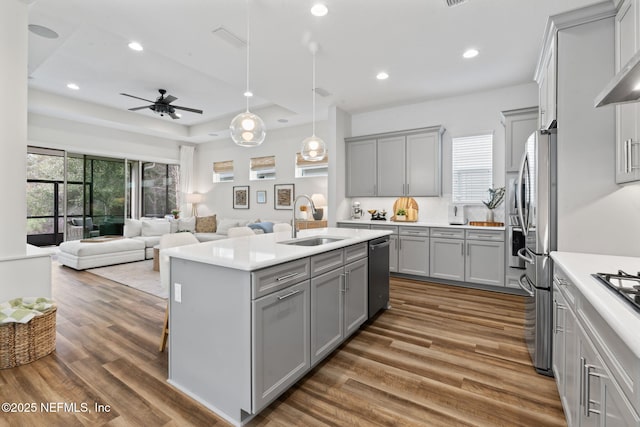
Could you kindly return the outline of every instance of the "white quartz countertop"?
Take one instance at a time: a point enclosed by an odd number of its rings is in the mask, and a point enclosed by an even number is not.
[[[637,274],[640,270],[640,258],[592,254],[561,252],[552,252],[551,257],[567,274],[571,280],[594,308],[629,347],[636,356],[640,357],[640,312],[621,297],[613,292],[591,275],[595,273],[616,273],[620,268],[630,274]]]
[[[165,254],[177,258],[247,271],[251,271],[306,257],[382,237],[391,234],[391,231],[379,230],[336,228],[324,228],[298,231],[298,239],[315,236],[343,238],[341,240],[317,246],[308,246],[288,245],[280,242],[293,240],[289,232],[272,233],[232,238],[173,248],[163,250]]]
[[[388,221],[361,219],[363,220],[338,220],[337,223],[348,223],[368,225],[380,225],[403,226],[412,226],[438,228],[450,228],[469,229],[492,230],[505,231],[505,226],[498,227],[482,226],[472,226],[467,224],[463,225],[454,225],[446,223],[426,222],[405,222],[403,221],[399,222],[387,220]]]

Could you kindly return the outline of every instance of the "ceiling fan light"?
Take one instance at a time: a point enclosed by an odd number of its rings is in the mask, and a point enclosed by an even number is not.
[[[266,136],[266,127],[262,119],[258,116],[248,111],[236,115],[230,125],[230,131],[232,139],[236,145],[246,147],[254,147],[262,144]]]
[[[306,138],[302,141],[301,154],[304,160],[311,161],[319,161],[323,159],[326,155],[326,145],[324,141],[320,138],[314,135]]]

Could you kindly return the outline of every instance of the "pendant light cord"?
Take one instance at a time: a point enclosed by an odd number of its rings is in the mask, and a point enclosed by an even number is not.
[[[246,90],[245,94],[246,102],[246,111],[249,112],[249,98],[248,94],[250,90],[249,89],[249,79],[250,57],[250,0],[246,0],[247,10],[247,37],[246,60]]]
[[[315,102],[316,88],[315,90],[316,84],[316,50],[314,50],[313,53],[312,68],[313,66],[312,75],[312,135],[315,136],[315,110],[316,106]]]

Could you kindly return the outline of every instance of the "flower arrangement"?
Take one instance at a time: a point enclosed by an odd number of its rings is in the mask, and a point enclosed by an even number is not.
[[[489,187],[489,201],[483,201],[483,203],[488,209],[493,210],[499,206],[502,202],[504,198],[505,194],[505,187],[501,187],[494,189]]]

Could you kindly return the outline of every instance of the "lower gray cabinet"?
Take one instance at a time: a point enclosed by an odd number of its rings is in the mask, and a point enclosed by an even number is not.
[[[344,319],[344,283],[345,279],[343,266],[340,268],[311,279],[311,364],[313,365],[330,353],[342,342],[344,335],[343,331]]]
[[[253,408],[256,413],[293,384],[310,368],[310,280],[300,283],[252,301],[252,320],[254,333],[252,337],[252,390]]]
[[[399,270],[398,264],[399,250],[399,244],[398,235],[389,235],[390,239],[389,252],[390,256],[389,263],[389,272],[398,272]]]
[[[467,237],[466,244],[465,279],[468,282],[496,286],[504,286],[505,275],[504,262],[504,242],[477,240],[469,240]]]
[[[364,258],[344,266],[345,274],[344,325],[344,336],[347,337],[356,330],[367,320],[368,314],[368,259]]]
[[[465,243],[464,239],[454,239],[431,237],[430,242],[430,276],[433,277],[451,280],[464,281],[465,277]]]

